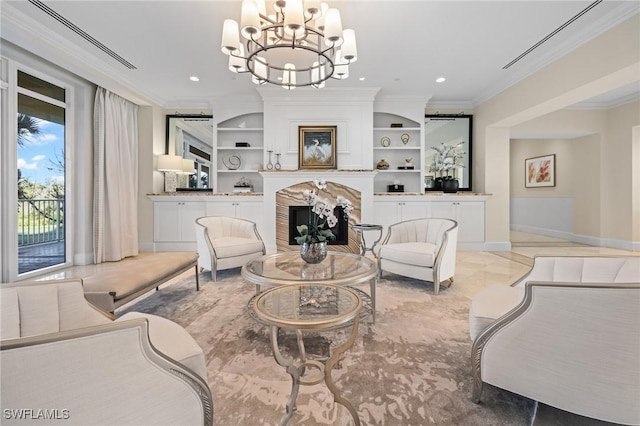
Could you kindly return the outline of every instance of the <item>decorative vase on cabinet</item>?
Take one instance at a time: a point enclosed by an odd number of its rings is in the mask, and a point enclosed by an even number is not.
[[[459,185],[459,181],[456,179],[449,177],[448,178],[444,178],[442,181],[442,189],[444,193],[455,193],[458,191]]]

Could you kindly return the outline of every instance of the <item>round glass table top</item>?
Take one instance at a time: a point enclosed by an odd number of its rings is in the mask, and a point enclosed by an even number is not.
[[[265,322],[279,327],[301,329],[323,329],[337,326],[348,322],[358,315],[363,303],[357,292],[348,287],[320,284],[300,284],[276,287],[259,294],[252,305],[257,316]]]
[[[298,251],[291,251],[261,256],[245,264],[242,269],[242,276],[253,284],[274,286],[322,281],[323,283],[337,285],[353,285],[365,282],[375,277],[378,272],[378,267],[376,262],[368,258],[357,254],[332,251],[328,252],[327,256],[320,264],[307,264],[301,257]]]

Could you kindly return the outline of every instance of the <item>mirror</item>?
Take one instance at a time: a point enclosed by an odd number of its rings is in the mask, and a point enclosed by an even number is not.
[[[178,181],[178,189],[187,189],[194,190],[211,188],[209,179],[213,154],[213,115],[188,115],[178,114],[166,116],[166,152],[193,161],[193,169],[179,176]]]
[[[441,191],[440,179],[448,177],[458,180],[458,191],[471,191],[472,137],[472,115],[425,115],[425,162],[425,191]]]

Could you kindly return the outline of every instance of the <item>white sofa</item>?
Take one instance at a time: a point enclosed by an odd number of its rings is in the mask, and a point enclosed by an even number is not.
[[[421,280],[430,281],[434,283],[434,294],[438,294],[441,282],[448,280],[452,283],[455,272],[458,226],[457,222],[453,220],[440,218],[423,218],[400,222],[390,226],[383,242],[378,247],[377,252],[380,274],[384,271]]]
[[[3,414],[2,424],[23,424],[40,416],[73,425],[102,424],[108,425],[191,424],[211,425],[213,421],[213,406],[211,394],[206,381],[206,369],[203,351],[191,336],[179,325],[161,317],[131,312],[115,320],[87,302],[79,279],[70,279],[2,284],[0,291],[1,406]]]
[[[480,403],[483,384],[487,383],[560,409],[595,419],[623,424],[640,424],[640,257],[536,257],[531,271],[511,286],[492,286],[481,291],[472,300],[469,315],[469,327],[472,340],[473,400]]]

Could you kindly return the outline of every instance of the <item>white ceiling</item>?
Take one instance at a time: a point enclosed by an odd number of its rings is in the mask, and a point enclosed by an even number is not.
[[[340,10],[344,28],[355,28],[358,45],[358,61],[350,67],[350,79],[342,81],[331,80],[326,87],[378,87],[385,96],[408,95],[430,98],[429,105],[438,108],[471,108],[492,96],[623,20],[638,15],[640,2],[607,0],[596,5],[508,69],[501,68],[588,7],[594,1],[346,1],[326,0]],[[241,1],[47,1],[43,3],[136,67],[130,70],[27,1],[3,0],[0,5],[2,14],[2,38],[62,65],[71,64],[73,72],[142,103],[153,102],[168,108],[205,108],[213,98],[257,95],[248,75],[233,74],[227,70],[227,58],[220,50],[222,21],[227,18],[239,20]],[[590,106],[606,105],[631,97],[640,98],[640,82],[587,101]],[[434,80],[442,75],[448,79],[440,85]],[[189,81],[190,75],[197,75],[201,80],[196,83]]]

